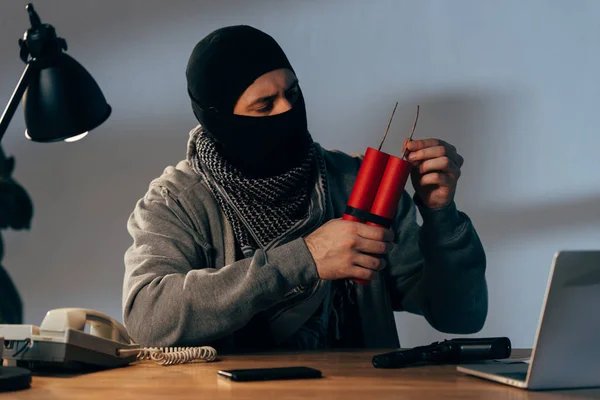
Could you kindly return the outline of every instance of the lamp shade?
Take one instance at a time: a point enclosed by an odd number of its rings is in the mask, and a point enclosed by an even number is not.
[[[50,142],[59,141],[83,134],[97,127],[108,119],[112,109],[107,103],[103,94],[97,83],[84,67],[66,53],[62,52],[51,67],[41,69],[33,67],[29,84],[23,98],[25,119],[28,137],[33,141],[40,142]]]

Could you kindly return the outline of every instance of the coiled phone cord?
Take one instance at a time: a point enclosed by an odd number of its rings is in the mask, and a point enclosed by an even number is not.
[[[165,366],[188,363],[196,361],[213,362],[217,356],[217,350],[210,346],[203,346],[201,347],[156,347],[129,349],[119,349],[118,352],[120,356],[137,355],[137,360],[154,360],[157,364]],[[23,342],[21,349],[15,349],[13,356],[14,357],[26,352],[33,347],[34,341],[30,338],[26,338]]]
[[[122,355],[137,354],[137,360],[152,360],[161,365],[167,366],[171,365],[189,363],[189,362],[198,361],[212,362],[216,359],[217,353],[213,347],[207,346],[200,347],[155,347],[136,349],[122,349],[118,352]]]

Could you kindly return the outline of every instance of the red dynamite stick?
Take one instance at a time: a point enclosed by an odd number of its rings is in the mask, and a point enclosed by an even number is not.
[[[348,202],[348,206],[361,210],[366,211],[370,210],[388,161],[389,155],[373,148],[368,147],[366,151]],[[344,214],[342,219],[357,222],[366,222],[352,215]],[[368,281],[359,280],[355,280],[355,282],[363,285],[367,285]]]
[[[374,200],[370,210],[371,214],[379,216],[392,221],[396,215],[399,202],[402,195],[410,173],[412,165],[408,162],[400,158],[393,156],[389,156],[385,171],[381,180]],[[391,224],[382,225],[367,221],[367,225],[389,228]],[[364,285],[368,285],[369,281],[355,280],[355,282]]]
[[[348,206],[365,211],[369,211],[371,207],[378,190],[380,182],[386,167],[389,155],[368,146],[348,202]],[[342,219],[357,222],[365,222],[351,215],[344,214]]]
[[[390,156],[384,173],[370,211],[373,214],[387,219],[391,221],[395,217],[399,203],[401,197],[410,174],[412,165],[408,162],[400,158],[394,156]],[[381,225],[371,222],[367,222],[367,225],[389,228],[390,226]]]

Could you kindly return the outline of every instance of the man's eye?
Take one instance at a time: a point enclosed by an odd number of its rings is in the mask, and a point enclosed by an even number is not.
[[[255,111],[257,111],[263,113],[271,112],[274,106],[273,102],[269,102],[267,103],[266,103],[262,106]]]

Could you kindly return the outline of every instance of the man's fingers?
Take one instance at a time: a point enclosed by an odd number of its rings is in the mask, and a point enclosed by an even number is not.
[[[414,140],[410,141],[407,145],[407,149],[410,151],[415,151],[430,147],[432,147],[440,145],[440,141],[437,139],[429,138],[431,139],[426,139]]]
[[[445,147],[456,152],[455,146],[444,141],[439,139],[431,138],[429,139],[413,140],[407,143],[406,147],[409,151],[413,152],[427,148],[440,146]]]
[[[376,257],[366,254],[359,253],[357,252],[353,258],[353,265],[371,270],[376,271],[383,269],[385,266],[386,261],[382,258]]]
[[[460,174],[460,168],[452,158],[444,156],[425,161],[418,166],[419,174],[423,175],[427,173],[436,171],[449,173],[456,176]]]
[[[391,251],[393,247],[393,243],[362,238],[363,237],[359,237],[356,242],[355,249],[360,252],[364,253],[382,255],[387,254]]]
[[[356,279],[367,281],[369,281],[373,280],[377,278],[377,272],[369,269],[363,268],[359,266],[353,266],[351,272],[352,276]]]
[[[422,176],[419,184],[423,186],[430,185],[449,186],[453,185],[456,179],[449,175],[445,173],[435,172],[431,172],[433,173],[428,173]]]
[[[446,147],[442,146],[433,146],[435,147],[430,147],[409,153],[408,160],[412,162],[424,161],[427,160],[442,157],[447,157],[452,159],[458,163],[462,162],[462,158],[454,149],[450,149]]]
[[[363,238],[378,241],[385,242],[389,242],[393,241],[394,237],[393,232],[389,229],[384,228],[375,226],[372,226],[360,223],[355,223],[356,234]]]

